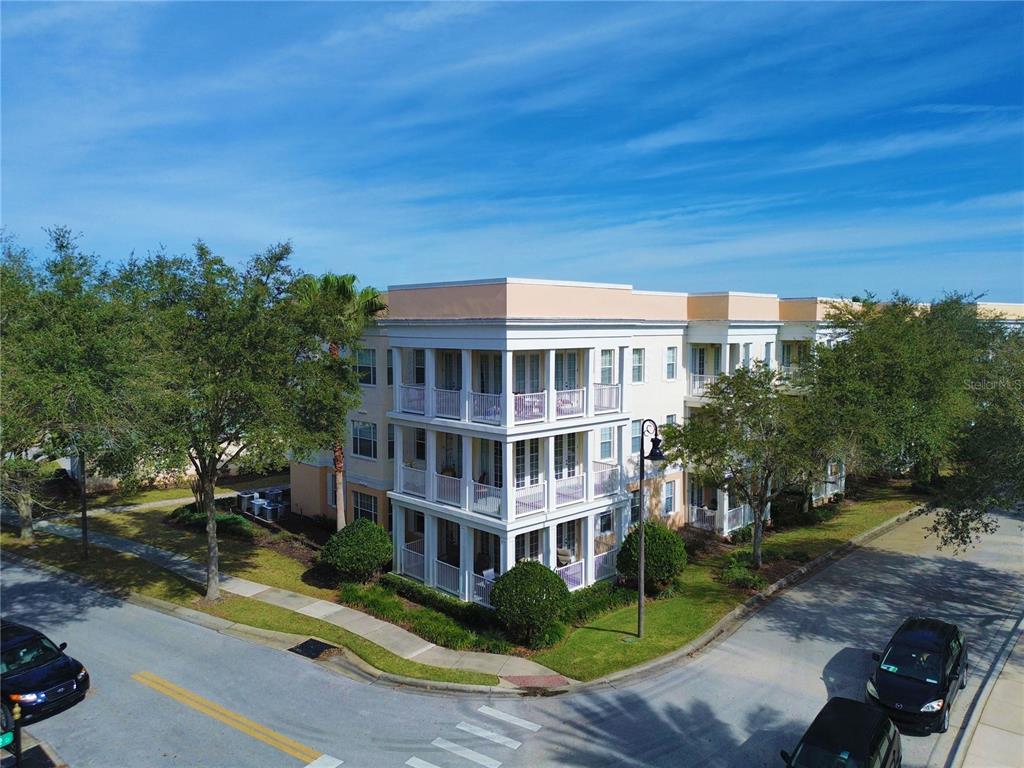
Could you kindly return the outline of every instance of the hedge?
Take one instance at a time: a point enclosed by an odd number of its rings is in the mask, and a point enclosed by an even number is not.
[[[481,605],[457,599],[406,577],[393,573],[388,573],[381,576],[380,583],[386,588],[406,599],[438,611],[469,627],[485,631],[501,628],[493,611]]]
[[[254,533],[254,526],[249,520],[236,513],[219,511],[215,515],[218,534],[243,538],[251,538]],[[168,519],[174,524],[197,530],[205,530],[207,523],[207,516],[205,512],[197,509],[194,502],[175,509],[168,514]],[[223,509],[223,505],[215,504],[215,509],[219,508]]]
[[[600,615],[614,609],[636,603],[637,599],[636,591],[617,584],[614,580],[605,580],[570,593],[570,601],[564,617],[566,621],[573,625],[578,626],[584,625]]]
[[[342,577],[356,581],[365,582],[384,567],[392,559],[393,549],[391,537],[384,528],[365,518],[359,518],[332,535],[324,545],[319,556],[320,563],[337,571]]]
[[[660,523],[647,521],[643,523],[645,532],[645,590],[657,593],[671,585],[688,562],[684,544],[680,536]],[[617,570],[631,583],[636,584],[638,580],[639,538],[640,525],[636,525],[628,534],[620,549],[617,559]]]
[[[552,644],[564,636],[564,629],[559,631],[558,626],[569,605],[570,593],[564,581],[553,571],[536,561],[524,560],[497,578],[492,589],[490,600],[496,615],[511,637],[531,647],[541,647]]]

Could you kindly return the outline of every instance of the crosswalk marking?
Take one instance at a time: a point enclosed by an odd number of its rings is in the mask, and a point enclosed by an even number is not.
[[[541,726],[535,723],[484,705],[479,708],[478,712],[493,718],[504,721],[534,732],[541,730]]]
[[[443,749],[487,768],[500,768],[501,762],[488,756],[446,740],[442,738],[436,738],[432,743],[433,746]]]
[[[473,724],[464,722],[460,722],[456,728],[507,747],[511,749],[517,749],[521,746],[521,742],[515,740]]]
[[[439,766],[414,756],[406,761],[405,765],[410,766],[410,768],[439,768]]]
[[[304,768],[336,768],[344,763],[344,762],[325,753],[315,760],[307,764]]]

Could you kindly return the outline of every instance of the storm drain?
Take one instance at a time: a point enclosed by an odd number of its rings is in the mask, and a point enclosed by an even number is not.
[[[301,656],[311,659],[318,659],[329,651],[339,650],[336,646],[311,638],[288,649],[288,650]]]

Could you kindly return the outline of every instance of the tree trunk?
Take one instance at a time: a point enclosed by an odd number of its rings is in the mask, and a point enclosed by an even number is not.
[[[752,567],[756,570],[760,568],[762,564],[762,557],[761,548],[763,535],[764,513],[764,505],[762,504],[759,509],[755,509],[754,512]]]
[[[81,536],[83,551],[83,559],[88,560],[89,556],[88,531],[87,504],[87,495],[86,460],[84,451],[79,451],[78,459],[79,463],[80,479],[80,493],[79,498],[81,517]]]
[[[32,514],[32,500],[31,493],[27,490],[23,489],[19,489],[17,493],[16,500],[20,524],[20,540],[24,542],[33,542],[34,538]]]
[[[335,500],[336,510],[336,529],[339,530],[346,525],[346,513],[345,509],[346,497],[344,486],[344,478],[345,458],[343,446],[339,443],[335,443],[333,447],[333,459],[335,476],[336,496]]]
[[[206,599],[210,601],[219,600],[219,556],[216,521],[216,510],[214,502],[215,477],[199,476],[196,481],[196,495],[202,509],[206,512],[207,520],[206,528],[208,553],[207,562],[207,580]]]
[[[801,516],[804,521],[808,520],[810,515],[810,510],[813,492],[813,484],[810,482],[806,482],[803,487],[802,515]]]

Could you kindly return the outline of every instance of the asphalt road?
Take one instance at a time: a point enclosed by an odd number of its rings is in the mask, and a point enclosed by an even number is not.
[[[832,695],[861,696],[871,658],[907,614],[923,613],[958,622],[969,635],[973,667],[968,687],[953,709],[953,729],[944,736],[904,737],[905,766],[943,766],[980,684],[1024,609],[1024,542],[1020,519],[1002,518],[999,532],[962,557],[940,552],[923,536],[924,520],[907,523],[778,597],[732,635],[689,663],[614,689],[546,699],[461,697],[401,691],[349,680],[298,656],[237,639],[150,610],[118,602],[33,569],[3,564],[2,612],[42,628],[89,667],[95,687],[83,703],[30,729],[50,742],[73,768],[131,766],[276,767],[387,766],[461,768],[552,765],[751,766],[779,766],[778,749],[792,747],[822,704]]]

